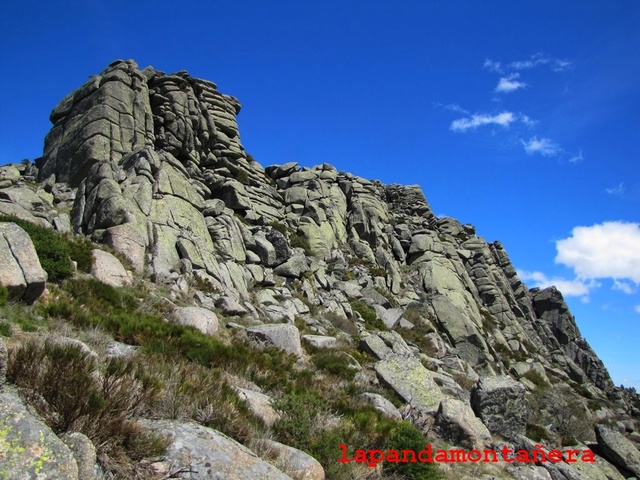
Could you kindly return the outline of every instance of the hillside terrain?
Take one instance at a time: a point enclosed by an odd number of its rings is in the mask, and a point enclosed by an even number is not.
[[[128,61],[117,61],[66,97],[54,108],[42,158],[0,167],[0,389],[0,478],[100,479],[113,478],[362,479],[366,478],[613,479],[640,477],[640,399],[634,390],[614,386],[605,366],[584,338],[558,289],[530,289],[520,281],[502,243],[485,241],[473,226],[434,214],[420,186],[387,185],[338,170],[328,163],[307,168],[294,162],[264,167],[243,148],[236,119],[242,107],[236,98],[220,93],[214,83],[179,72],[169,74]],[[399,463],[375,458],[371,451],[422,450],[427,444],[438,450],[581,452],[557,461]]]

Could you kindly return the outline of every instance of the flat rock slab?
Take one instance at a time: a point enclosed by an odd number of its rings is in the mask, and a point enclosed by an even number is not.
[[[427,369],[415,358],[391,357],[375,363],[374,368],[381,381],[395,391],[405,401],[417,409],[429,414],[435,414],[441,402],[445,397]]]
[[[601,450],[604,457],[616,465],[630,471],[636,476],[640,476],[640,453],[633,443],[618,431],[605,425],[597,425],[595,430],[597,442]]]
[[[264,422],[267,427],[271,427],[276,421],[280,419],[280,414],[276,411],[272,405],[272,398],[260,392],[243,388],[235,387],[234,389],[240,399],[246,403],[253,414]]]
[[[261,459],[253,452],[236,441],[217,431],[192,422],[182,422],[174,420],[143,420],[142,424],[151,430],[173,437],[165,457],[177,467],[189,468],[194,472],[188,478],[219,480],[292,480],[290,477],[269,463]]]
[[[331,349],[336,347],[337,342],[335,337],[318,335],[304,335],[302,338],[303,340],[311,345],[316,348],[323,349]]]

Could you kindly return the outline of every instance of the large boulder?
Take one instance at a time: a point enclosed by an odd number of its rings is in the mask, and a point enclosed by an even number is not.
[[[118,258],[106,251],[95,249],[92,253],[93,258],[92,273],[95,278],[108,285],[115,287],[122,287],[131,284],[131,279],[129,275]]]
[[[192,422],[183,422],[175,420],[143,420],[142,424],[151,430],[171,437],[172,441],[165,456],[168,462],[174,467],[181,467],[197,473],[193,478],[206,479],[253,480],[257,479],[274,480],[292,480],[289,476],[260,458],[252,451],[225,435],[217,431]]]
[[[619,467],[621,467],[631,472],[636,476],[640,476],[640,453],[633,443],[618,431],[605,425],[597,425],[595,430],[597,442],[604,457]]]
[[[258,343],[274,346],[286,352],[294,355],[298,357],[302,357],[303,353],[301,345],[300,336],[298,328],[293,325],[287,324],[266,324],[253,327],[247,329],[247,333],[250,338]]]
[[[390,357],[375,363],[374,368],[380,381],[396,392],[403,400],[422,412],[430,414],[434,414],[438,409],[441,402],[445,397],[440,388],[435,381],[432,374],[416,358]]]
[[[30,237],[22,228],[13,223],[0,222],[0,285],[4,285],[9,290],[9,298],[13,300],[21,300],[28,303],[34,302],[43,292],[46,285],[47,275],[40,264],[38,256]]]
[[[435,427],[438,432],[440,437],[455,445],[460,445],[470,449],[477,448],[481,449],[491,441],[491,435],[487,428],[475,414],[468,404],[459,400],[451,398],[446,398],[441,402],[436,416]]]
[[[215,313],[210,310],[200,307],[177,307],[173,313],[173,318],[176,323],[186,326],[190,326],[195,328],[206,335],[212,335],[216,333],[218,329],[218,319]]]
[[[14,393],[6,391],[0,393],[0,477],[10,479],[67,480],[79,480],[77,462],[72,453],[66,445],[54,434],[52,430],[30,413],[20,398]]]
[[[525,433],[529,412],[528,404],[525,397],[527,387],[507,376],[498,376],[496,377],[485,377],[477,384],[473,391],[471,400],[473,409],[491,432],[500,434],[507,438],[514,438]]]
[[[245,402],[253,414],[264,422],[267,427],[271,427],[276,421],[280,419],[280,415],[273,407],[271,397],[260,392],[244,388],[236,387],[235,390],[239,399]]]

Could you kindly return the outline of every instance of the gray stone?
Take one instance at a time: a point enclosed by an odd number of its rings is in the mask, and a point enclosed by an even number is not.
[[[78,476],[79,480],[94,480],[98,478],[96,470],[97,466],[96,449],[90,439],[85,435],[79,432],[68,432],[59,437],[67,446],[71,451],[76,461],[78,468]]]
[[[218,329],[218,319],[214,312],[201,307],[177,307],[173,313],[173,320],[177,323],[182,325],[194,327],[201,332],[207,335],[214,335]]]
[[[551,475],[544,467],[528,465],[519,465],[515,466],[511,465],[506,468],[506,469],[509,474],[516,480],[553,480]]]
[[[116,341],[112,341],[107,345],[106,352],[106,357],[127,357],[132,355],[140,348],[137,346],[129,345]]]
[[[215,307],[220,308],[225,315],[234,316],[239,316],[244,315],[248,313],[247,309],[242,306],[235,298],[228,296],[220,296],[215,302]]]
[[[172,441],[165,456],[174,466],[188,469],[195,473],[199,479],[225,480],[229,479],[244,480],[268,479],[273,480],[292,480],[290,477],[267,462],[261,459],[253,452],[236,441],[217,431],[192,422],[184,422],[173,420],[143,420],[141,424],[151,430],[171,437]]]
[[[435,427],[439,437],[455,445],[460,445],[468,449],[472,449],[476,448],[481,449],[485,448],[491,440],[491,435],[489,431],[479,418],[477,418],[470,406],[466,403],[453,398],[447,398],[442,401],[439,408],[436,416]]]
[[[432,374],[415,358],[391,357],[375,363],[374,368],[381,382],[396,392],[403,400],[422,412],[435,415],[441,402],[445,398],[439,387],[434,380]]]
[[[300,278],[309,268],[309,263],[304,255],[294,255],[283,263],[274,268],[273,273],[284,277],[293,278]]]
[[[336,347],[336,338],[334,337],[318,335],[303,335],[302,338],[303,340],[311,345],[316,348],[323,349],[331,349]]]
[[[253,327],[247,328],[247,334],[256,342],[274,346],[286,352],[294,355],[298,357],[302,357],[303,353],[300,341],[300,335],[298,329],[294,325],[280,324],[266,324]]]
[[[631,472],[636,476],[640,476],[640,453],[633,443],[629,440],[619,431],[605,425],[600,424],[595,427],[597,443],[601,450],[603,456],[614,464]]]
[[[375,409],[379,411],[389,418],[400,419],[402,418],[401,414],[395,406],[388,400],[379,394],[366,392],[360,395],[361,398],[372,405]]]
[[[529,407],[525,398],[526,388],[520,383],[507,376],[483,377],[473,390],[471,400],[473,409],[491,432],[500,434],[508,440],[525,434],[527,421],[529,416]]]
[[[402,309],[396,308],[391,308],[393,309],[388,309],[382,314],[381,318],[385,324],[388,329],[391,329],[398,325],[402,319],[404,312]]]
[[[243,388],[235,387],[235,390],[239,398],[246,403],[251,411],[256,417],[260,418],[267,427],[271,427],[282,416],[273,408],[271,397],[259,392]]]
[[[325,480],[325,473],[323,468],[319,462],[307,453],[272,440],[263,439],[258,441],[260,452],[262,457],[270,461],[295,480]]]
[[[0,430],[2,451],[2,459],[0,472],[4,478],[19,480],[26,479],[53,480],[78,480],[78,466],[72,453],[66,445],[53,433],[51,429],[31,414],[17,394],[5,390],[0,393]]]
[[[102,250],[94,249],[92,253],[93,258],[92,275],[98,280],[113,287],[121,287],[132,284],[131,278],[118,258],[108,252]]]
[[[28,234],[16,224],[0,222],[0,285],[4,285],[9,292],[9,298],[15,300],[21,300],[28,303],[34,302],[44,291],[46,285],[47,275],[41,266],[36,251]]]

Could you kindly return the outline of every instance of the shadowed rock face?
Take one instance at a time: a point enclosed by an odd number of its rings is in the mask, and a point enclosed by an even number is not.
[[[115,62],[67,97],[51,112],[53,127],[46,140],[44,156],[38,163],[40,180],[49,184],[78,186],[70,220],[74,230],[109,245],[126,256],[135,270],[149,274],[155,280],[183,288],[185,279],[206,283],[211,291],[236,303],[242,315],[272,322],[289,321],[308,312],[299,300],[274,301],[283,290],[273,290],[277,284],[299,282],[307,300],[332,314],[357,320],[348,299],[361,298],[375,309],[376,316],[392,325],[413,326],[405,312],[409,307],[420,310],[420,323],[426,325],[434,351],[428,353],[449,370],[474,381],[480,376],[507,374],[519,379],[532,369],[608,391],[614,387],[605,368],[581,335],[559,292],[554,289],[529,291],[519,278],[500,242],[488,243],[470,226],[449,218],[436,218],[419,186],[386,185],[337,170],[328,163],[305,169],[294,162],[264,168],[243,150],[236,120],[241,105],[236,98],[220,93],[214,83],[193,78],[185,71],[167,74],[149,67],[141,69],[131,60]],[[399,382],[395,372],[377,372],[392,386]],[[427,410],[436,411],[439,405],[435,400]],[[392,304],[379,291],[395,298]]]

